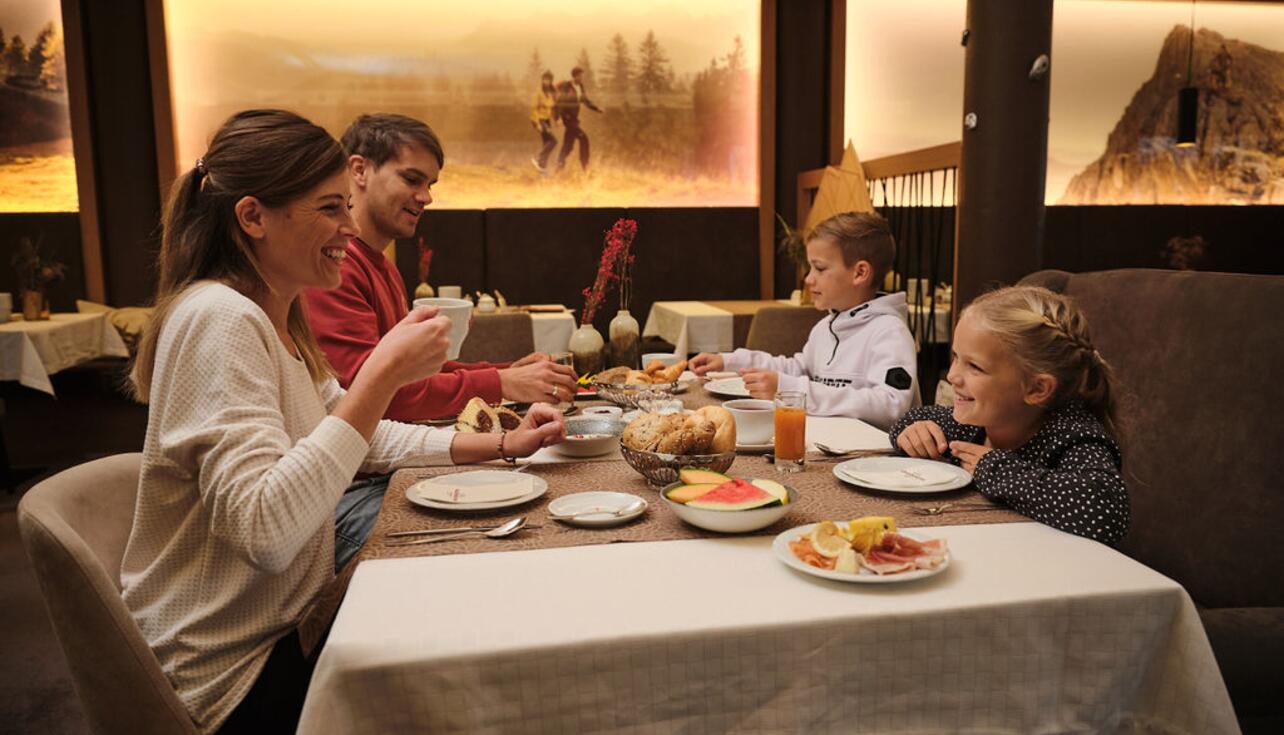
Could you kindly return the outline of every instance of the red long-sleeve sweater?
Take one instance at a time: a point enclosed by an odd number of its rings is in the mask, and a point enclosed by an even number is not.
[[[310,326],[344,389],[348,387],[380,339],[408,313],[405,284],[396,267],[380,252],[355,238],[349,241],[343,263],[341,285],[333,290],[305,289],[304,296]],[[501,400],[501,385],[497,366],[486,363],[464,363],[449,361],[437,375],[404,386],[396,393],[384,416],[389,419],[408,421],[450,416],[459,412],[471,397],[480,396],[492,404]]]

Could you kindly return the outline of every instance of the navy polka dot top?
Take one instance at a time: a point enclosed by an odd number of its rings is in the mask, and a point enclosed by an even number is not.
[[[1016,450],[993,449],[981,458],[974,473],[974,486],[983,495],[1057,529],[1113,545],[1125,536],[1130,520],[1129,496],[1122,477],[1120,449],[1099,421],[1078,401],[1049,412],[1036,435]],[[912,409],[893,426],[889,434],[893,448],[901,431],[916,421],[930,420],[940,425],[947,440],[982,444],[986,434],[980,427],[957,423],[948,406],[926,406]]]

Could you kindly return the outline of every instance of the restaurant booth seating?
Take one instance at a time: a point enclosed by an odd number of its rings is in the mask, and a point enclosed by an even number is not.
[[[1257,717],[1284,725],[1284,692],[1284,543],[1284,450],[1280,414],[1284,407],[1284,322],[1278,314],[1284,303],[1284,277],[1201,272],[1134,269],[1077,274],[1042,270],[1021,281],[1072,296],[1088,316],[1094,345],[1115,369],[1122,389],[1124,471],[1131,497],[1131,529],[1119,549],[1183,585],[1196,603],[1239,717],[1246,727]]]
[[[66,470],[36,485],[24,495],[18,509],[19,528],[91,729],[98,733],[194,733],[198,732],[123,602],[119,581],[121,563],[133,519],[142,454],[132,453],[103,458]]]
[[[474,315],[470,329],[461,347],[459,360],[465,362],[512,362],[533,352],[534,346],[531,315],[524,313]]]

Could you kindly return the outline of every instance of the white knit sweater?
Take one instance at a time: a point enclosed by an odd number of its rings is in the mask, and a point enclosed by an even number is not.
[[[403,463],[450,464],[450,432],[382,421],[369,445],[349,423],[327,415],[344,393],[332,378],[316,386],[303,363],[288,352],[265,313],[251,300],[223,284],[201,281],[181,296],[164,324],[157,347],[147,431],[135,515],[121,570],[124,600],[201,733],[214,732],[251,688],[275,643],[299,621],[318,592],[333,576],[335,506],[357,471],[386,472]]]

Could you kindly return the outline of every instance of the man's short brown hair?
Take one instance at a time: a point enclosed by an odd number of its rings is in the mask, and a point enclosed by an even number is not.
[[[845,267],[850,267],[862,259],[872,265],[875,288],[881,285],[886,274],[892,267],[895,256],[895,243],[888,223],[879,213],[847,212],[835,215],[823,221],[812,230],[807,240],[830,237],[841,250]]]
[[[349,155],[358,155],[370,161],[377,167],[398,155],[402,146],[409,144],[422,146],[436,158],[439,166],[444,166],[444,152],[439,139],[433,130],[424,122],[407,116],[393,113],[361,114],[346,130],[340,142]]]

